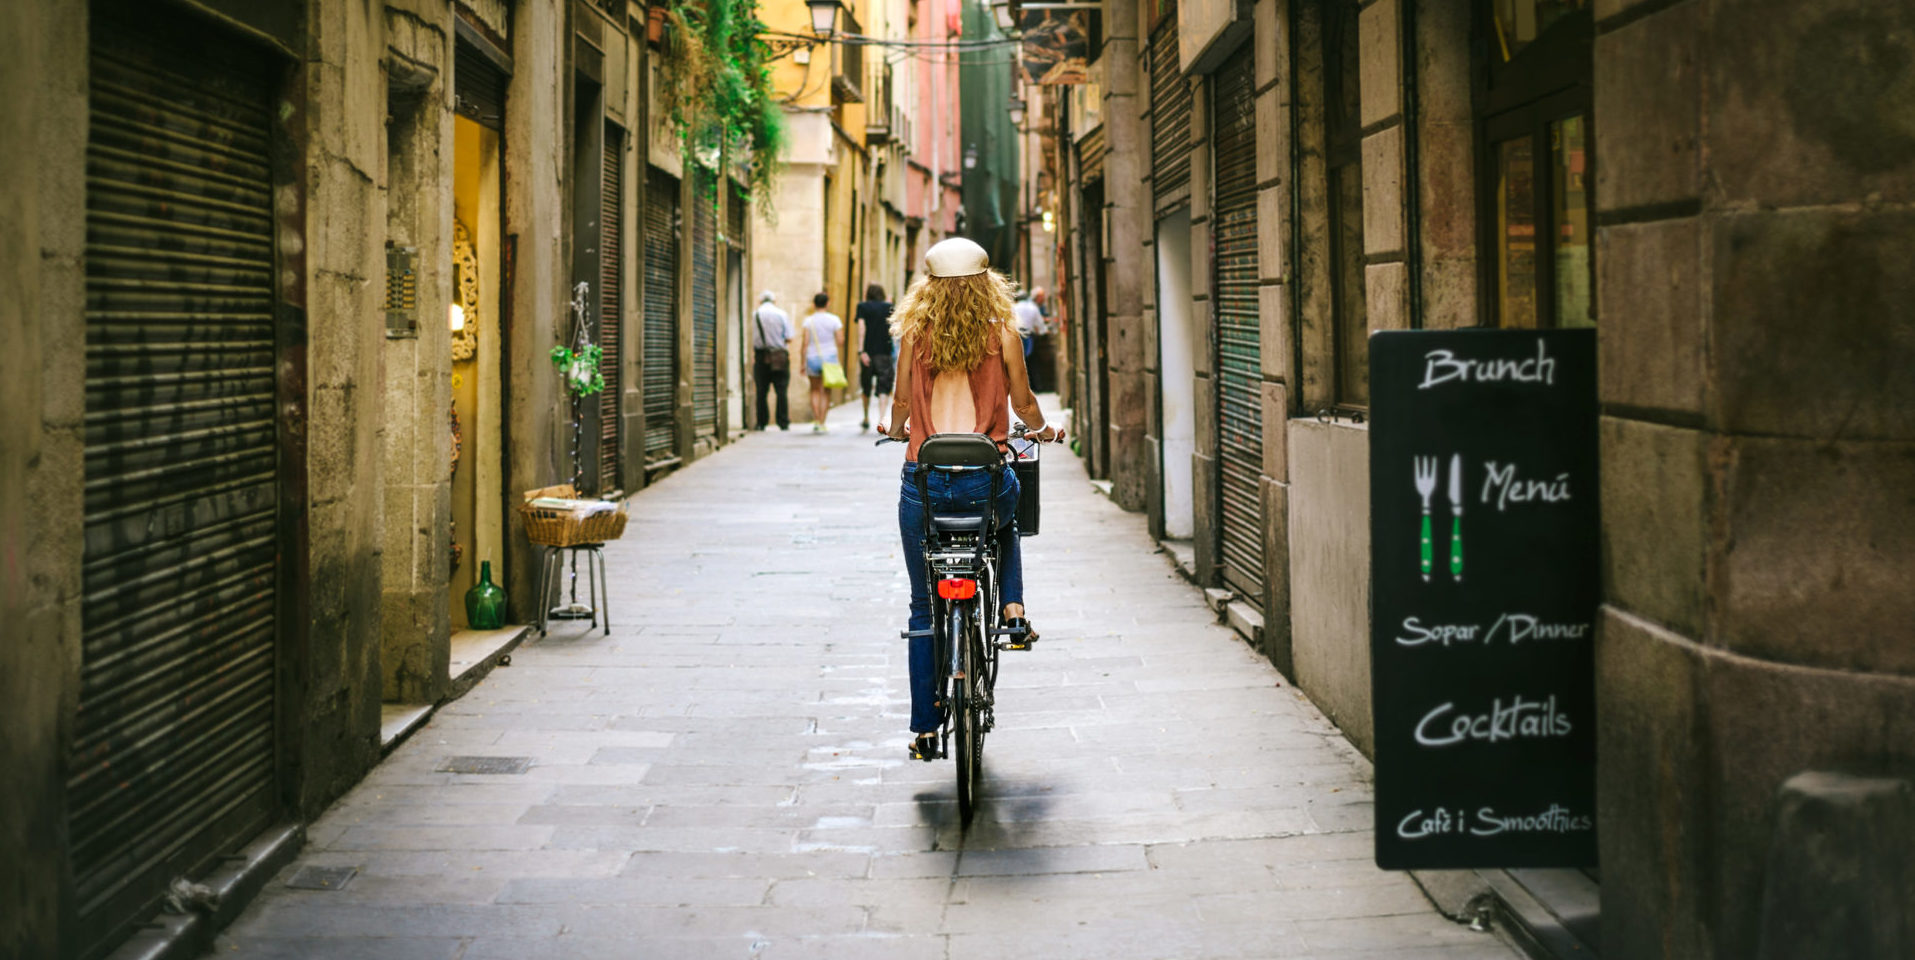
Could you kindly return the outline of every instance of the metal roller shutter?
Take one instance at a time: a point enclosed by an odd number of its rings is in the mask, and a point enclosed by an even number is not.
[[[678,356],[677,328],[678,298],[677,284],[678,252],[676,230],[679,190],[677,179],[653,169],[649,171],[644,223],[644,334],[643,405],[645,417],[645,459],[649,464],[674,456],[677,436],[675,414]]]
[[[502,130],[504,107],[508,77],[494,62],[472,45],[462,40],[455,45],[455,112],[494,130]]]
[[[695,211],[693,219],[692,296],[693,318],[693,394],[695,436],[715,436],[717,424],[717,301],[716,278],[717,210],[716,179],[711,171],[699,167],[694,179]]]
[[[233,38],[127,11],[93,18],[87,187],[84,543],[81,682],[68,779],[68,820],[83,956],[100,954],[154,907],[171,877],[198,874],[267,826],[275,810],[274,706],[276,638],[277,444],[269,71]]]
[[[622,181],[623,131],[615,124],[607,123],[605,128],[604,151],[601,174],[600,305],[599,344],[602,351],[599,369],[606,385],[599,399],[599,491],[603,494],[619,489],[622,385],[622,280],[623,276],[622,237]]]
[[[1213,104],[1215,159],[1213,220],[1216,278],[1218,432],[1221,518],[1220,553],[1226,584],[1254,605],[1260,603],[1264,581],[1260,492],[1263,450],[1258,263],[1256,157],[1252,47],[1247,44],[1221,66],[1215,76]]]
[[[1163,21],[1149,40],[1149,61],[1151,92],[1152,175],[1159,214],[1180,202],[1187,202],[1190,158],[1190,127],[1193,102],[1192,86],[1181,70],[1176,9],[1169,3]]]

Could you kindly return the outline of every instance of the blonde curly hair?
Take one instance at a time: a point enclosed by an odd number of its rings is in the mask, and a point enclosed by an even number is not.
[[[935,373],[950,371],[968,372],[977,368],[987,353],[988,343],[1012,315],[1013,283],[999,272],[989,269],[977,274],[955,277],[933,277],[926,273],[916,278],[898,305],[892,319],[892,330],[899,343],[909,340],[917,350],[927,343],[931,370]]]

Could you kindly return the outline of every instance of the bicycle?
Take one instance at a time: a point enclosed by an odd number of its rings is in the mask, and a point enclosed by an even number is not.
[[[926,504],[923,559],[932,605],[932,627],[926,631],[901,631],[905,640],[929,635],[933,641],[934,686],[941,712],[937,757],[955,759],[960,821],[968,825],[976,808],[984,737],[994,728],[994,694],[999,652],[1028,650],[1031,646],[1028,627],[1000,627],[997,531],[1016,517],[998,517],[996,503],[1004,474],[1016,461],[1036,461],[1036,442],[1026,440],[1022,423],[1013,428],[1011,450],[1001,453],[995,441],[982,434],[937,434],[925,440],[917,454],[919,499]],[[926,476],[932,470],[958,472],[988,469],[992,474],[991,491],[981,516],[936,515],[930,510]],[[902,442],[883,437],[877,443]]]

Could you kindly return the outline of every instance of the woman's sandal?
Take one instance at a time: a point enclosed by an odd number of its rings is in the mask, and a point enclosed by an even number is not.
[[[1022,633],[1012,633],[1006,643],[1006,648],[1013,650],[1029,650],[1035,642],[1039,640],[1040,636],[1026,617],[1014,617],[1005,621],[1004,628],[1011,631],[1022,631]]]
[[[911,759],[929,762],[935,760],[938,755],[938,736],[935,732],[920,734],[914,737],[909,748],[909,754]]]

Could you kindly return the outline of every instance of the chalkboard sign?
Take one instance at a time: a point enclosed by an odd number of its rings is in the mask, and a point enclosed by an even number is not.
[[[1595,733],[1592,642],[1599,587],[1595,337],[1591,330],[1382,331],[1371,337],[1372,672],[1376,739],[1376,861],[1385,869],[1594,866],[1595,860]]]

